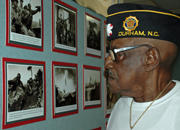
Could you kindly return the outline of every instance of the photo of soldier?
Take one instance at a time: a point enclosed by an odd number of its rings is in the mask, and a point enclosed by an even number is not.
[[[55,37],[55,41],[58,45],[59,44],[72,47],[76,47],[76,38],[75,34],[76,26],[76,16],[75,11],[73,11],[69,9],[59,5],[55,4],[55,35],[56,33]]]
[[[86,21],[87,37],[87,47],[93,49],[97,50],[101,50],[100,36],[101,32],[100,33],[101,27],[100,29],[101,25],[101,22],[94,18],[90,16],[86,15]]]
[[[7,66],[8,74],[7,72],[8,92],[8,112],[10,112],[24,110],[36,108],[42,108],[44,105],[43,86],[43,69],[42,67],[25,65],[12,64],[8,64]],[[29,73],[30,70],[30,75]],[[16,75],[15,77],[13,76]]]
[[[15,78],[14,76],[14,79],[8,81],[9,86],[8,87],[8,93],[10,93],[15,90],[18,86],[24,89],[23,84],[21,80],[21,75],[19,72]]]
[[[22,0],[20,0],[20,5],[19,7],[21,14],[23,10],[23,5],[24,1]]]
[[[11,31],[14,32],[20,33],[21,31],[21,25],[22,27],[21,18],[21,13],[18,7],[18,0],[11,0]]]
[[[35,19],[39,21],[34,21],[33,18],[36,14],[41,12],[41,5],[38,5],[32,6],[36,9],[32,9],[31,6],[38,3],[40,0],[34,2],[34,0],[32,1],[30,0],[28,3],[28,0],[20,0],[20,4],[18,0],[11,0],[11,32],[12,32],[24,35],[30,36],[32,37],[41,38],[41,16]],[[23,4],[26,3],[25,5]]]

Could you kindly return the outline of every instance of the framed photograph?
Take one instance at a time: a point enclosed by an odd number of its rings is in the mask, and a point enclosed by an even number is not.
[[[77,42],[77,9],[61,1],[57,0],[52,0],[52,51],[62,53],[73,55],[77,56],[77,51],[78,47]]]
[[[86,65],[83,65],[83,108],[86,109],[96,108],[101,107],[101,68],[99,67],[90,66]]]
[[[105,101],[105,116],[107,119],[110,115],[114,106],[117,101],[117,94],[112,93],[109,88],[108,79],[108,70],[105,70],[105,80],[103,81],[105,81],[104,85],[105,89],[104,87],[105,93],[105,99],[104,97]]]
[[[45,73],[45,62],[41,61],[24,60],[20,59],[3,58],[2,61],[3,65],[3,113],[2,128],[4,129],[27,124],[39,121],[45,120],[46,118],[46,100],[45,93],[46,95]]]
[[[21,48],[34,50],[39,51],[43,51],[43,46],[44,42],[43,40],[44,34],[43,25],[44,27],[43,20],[43,0],[12,0],[6,0],[6,46],[9,46]]]
[[[101,130],[101,127],[97,127],[99,128],[91,129],[94,130]]]
[[[60,62],[53,61],[52,64],[52,90],[53,108],[53,118],[55,118],[69,115],[78,113],[78,69],[77,64],[72,63],[68,63]]]
[[[96,58],[101,58],[101,20],[87,13],[85,13],[85,27],[86,31],[85,29],[86,35],[86,44],[85,53],[87,56],[98,57]]]
[[[107,31],[106,30],[107,26],[107,22],[105,20],[104,23],[104,53],[105,55],[104,56],[106,59],[109,54],[110,47],[110,43],[107,39]]]

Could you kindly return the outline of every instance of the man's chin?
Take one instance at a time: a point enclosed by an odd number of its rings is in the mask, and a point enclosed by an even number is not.
[[[113,86],[109,85],[109,88],[112,93],[118,93],[116,89],[115,90],[115,86]]]

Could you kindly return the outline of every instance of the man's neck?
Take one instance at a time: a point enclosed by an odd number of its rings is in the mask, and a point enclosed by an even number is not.
[[[157,98],[158,99],[162,97],[168,93],[175,85],[175,82],[171,81],[173,82],[169,82],[172,80],[168,80],[170,81],[167,81],[163,83],[159,83],[159,86],[157,83],[156,88],[157,89],[151,89],[145,92],[145,94],[144,94],[140,97],[134,97],[134,101],[139,102],[146,102],[153,101]],[[155,86],[154,84],[153,86]]]

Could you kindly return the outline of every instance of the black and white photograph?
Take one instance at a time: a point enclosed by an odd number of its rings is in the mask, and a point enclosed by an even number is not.
[[[77,71],[76,66],[62,66],[60,62],[56,63],[53,62],[53,71],[54,69],[53,76],[53,84],[54,90],[53,88],[54,94],[54,118],[55,118],[57,114],[57,117],[63,113],[73,112],[77,112],[77,76]],[[68,65],[70,65],[69,63]]]
[[[44,104],[43,97],[43,67],[41,66],[24,65],[14,64],[7,64],[7,71],[8,93],[8,112],[24,110],[36,108],[42,108]]]
[[[4,77],[5,87],[5,91],[4,95],[6,95],[4,100],[6,100],[6,103],[3,109],[5,108],[6,114],[6,123],[8,124],[13,123],[19,121],[30,119],[40,118],[44,117],[45,113],[45,108],[44,110],[45,104],[45,100],[44,95],[45,91],[44,76],[44,62],[34,61],[20,60],[16,62],[10,62],[8,58],[6,63],[6,59],[4,60],[5,66],[4,71],[6,76]],[[24,63],[22,62],[25,61]]]
[[[106,98],[105,102],[106,106],[105,108],[106,108],[105,112],[106,110],[106,117],[110,117],[108,116],[110,115],[115,104],[117,100],[117,94],[111,92],[109,87],[108,80],[108,72],[109,74],[108,70],[105,70],[105,87],[106,93],[105,100]]]
[[[42,31],[43,21],[42,17],[43,13],[42,6],[42,1],[40,0],[10,0],[9,3],[9,27],[9,33],[6,35],[9,35],[9,44],[13,43],[18,45],[14,45],[15,47],[23,45],[23,46],[27,46],[23,48],[29,49],[30,47],[41,48],[42,48],[42,37],[43,39]],[[35,49],[33,50],[37,50],[39,49]]]
[[[72,105],[76,104],[76,69],[74,68],[65,68],[55,67],[55,86],[56,96],[55,94],[56,98],[56,107],[60,107],[65,106]]]
[[[86,13],[86,22],[85,20],[86,24],[86,51],[87,55],[91,55],[90,56],[94,55],[98,57],[101,57],[101,20],[91,15]]]
[[[109,55],[110,45],[110,41],[107,40],[107,30],[106,32],[107,28],[107,25],[105,21],[104,23],[104,28],[105,26],[104,31],[105,31],[104,34],[104,38],[105,42],[104,40],[105,46],[105,58]]]
[[[54,49],[65,50],[73,52],[76,52],[76,18],[76,9],[60,1],[56,2],[55,0],[54,3],[54,14],[53,22],[54,26],[53,30],[54,34]]]
[[[85,65],[84,72],[84,107],[92,106],[101,105],[101,85],[100,81],[101,79],[99,67],[98,69],[90,68],[86,68],[86,67]]]

